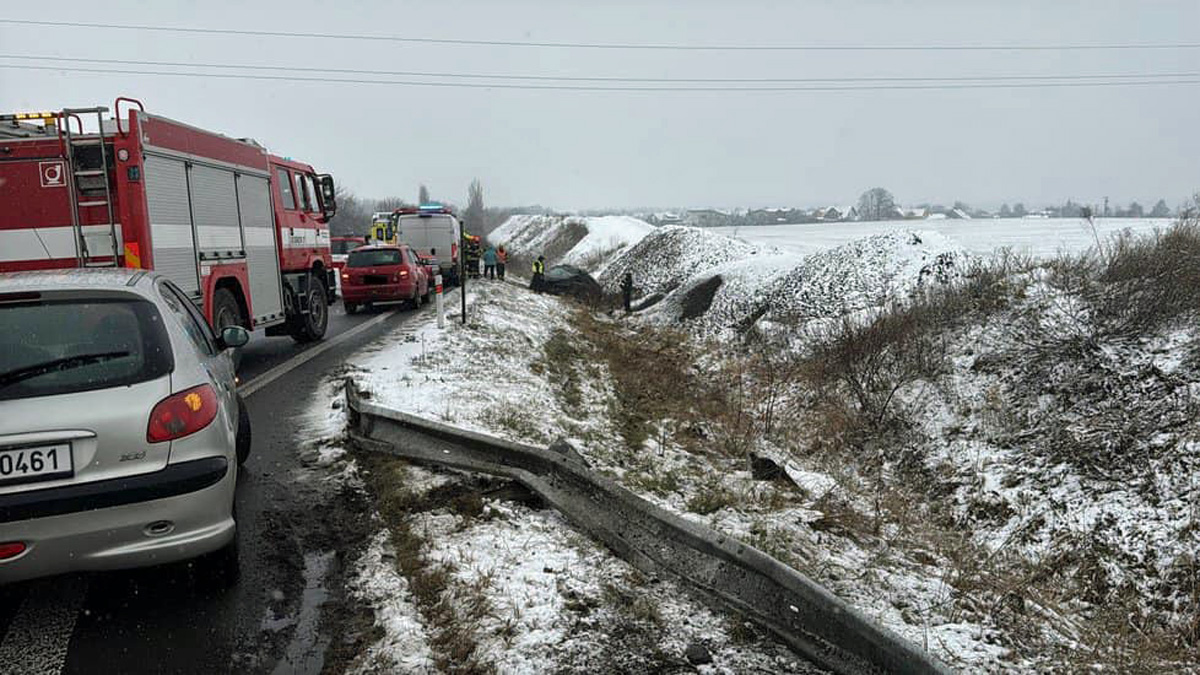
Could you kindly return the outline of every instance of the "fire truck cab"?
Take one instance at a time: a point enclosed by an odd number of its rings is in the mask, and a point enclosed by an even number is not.
[[[251,329],[265,328],[268,335],[289,335],[301,342],[323,338],[334,284],[328,224],[336,209],[332,176],[317,173],[310,165],[272,154],[252,140],[232,138],[148,113],[139,101],[119,97],[110,118],[106,107],[0,115],[0,272],[75,267],[130,267],[154,270],[169,277],[199,305],[216,330],[235,324]],[[84,131],[84,118],[97,128]]]

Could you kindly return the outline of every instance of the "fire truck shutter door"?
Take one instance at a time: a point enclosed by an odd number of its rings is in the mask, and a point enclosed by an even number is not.
[[[280,322],[283,318],[282,291],[274,227],[274,218],[267,179],[243,174],[237,177],[237,192],[247,260],[252,310],[255,326]]]
[[[233,171],[214,168],[197,164],[192,166],[189,182],[197,237],[200,253],[222,258],[240,254],[243,249]]]
[[[189,204],[187,174],[184,163],[179,160],[147,154],[144,167],[145,185],[155,267],[156,271],[167,276],[188,294],[199,295],[199,275]]]

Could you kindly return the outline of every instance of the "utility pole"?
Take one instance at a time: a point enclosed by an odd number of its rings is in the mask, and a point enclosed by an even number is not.
[[[464,223],[460,230],[459,263],[459,274],[462,324],[465,325],[467,321],[466,310],[466,295],[467,277],[465,261],[467,250],[466,245],[467,241],[465,223]]]

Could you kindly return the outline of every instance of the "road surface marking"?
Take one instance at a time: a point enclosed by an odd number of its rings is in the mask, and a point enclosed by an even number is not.
[[[393,310],[382,314],[314,347],[309,349],[274,367],[239,387],[239,392],[244,397],[248,397],[285,374],[330,349],[371,328],[396,314],[397,310]]]
[[[29,589],[0,644],[0,674],[58,675],[62,671],[77,618],[85,598],[88,584],[86,577],[72,576],[34,582]]]

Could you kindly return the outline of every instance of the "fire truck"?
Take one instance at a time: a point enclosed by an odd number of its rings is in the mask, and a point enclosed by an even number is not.
[[[168,277],[195,301],[216,330],[234,324],[306,342],[324,337],[334,283],[328,224],[336,209],[332,176],[316,173],[310,165],[272,154],[251,139],[236,139],[148,113],[138,100],[121,97],[110,110],[104,106],[0,115],[0,272],[75,267],[128,267],[154,270]],[[96,126],[85,132],[83,119]]]

